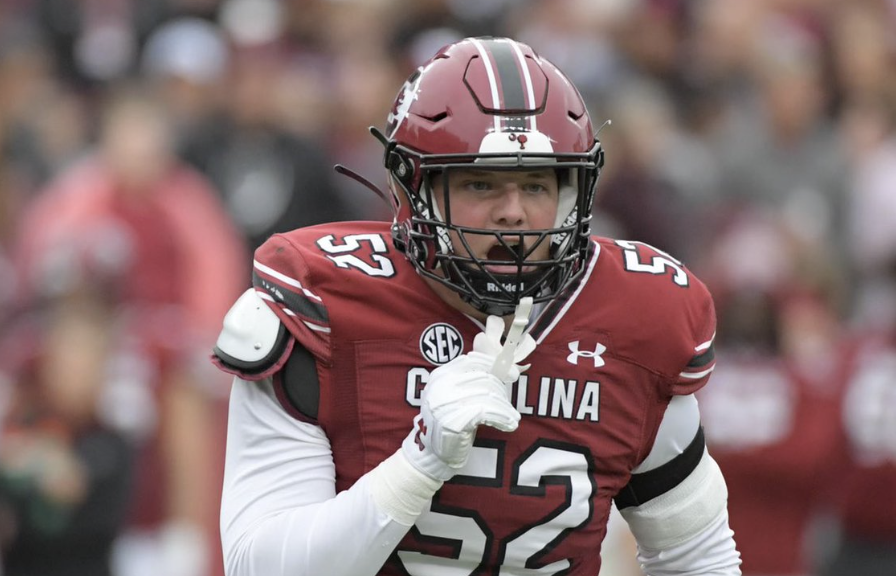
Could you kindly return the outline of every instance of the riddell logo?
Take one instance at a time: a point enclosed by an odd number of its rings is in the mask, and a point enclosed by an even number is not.
[[[517,285],[513,283],[507,283],[497,284],[492,282],[488,282],[486,286],[486,290],[493,293],[498,292],[504,292],[517,293]],[[519,290],[525,290],[525,285],[520,285]]]
[[[439,323],[428,326],[424,331],[420,339],[420,350],[424,357],[431,363],[438,366],[447,363],[460,355],[463,351],[463,340],[458,330],[452,326],[444,323]]]

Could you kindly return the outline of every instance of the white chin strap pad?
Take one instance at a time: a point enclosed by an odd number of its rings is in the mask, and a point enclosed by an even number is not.
[[[722,474],[717,464],[705,450],[701,461],[689,476],[673,489],[639,506],[622,509],[621,514],[628,524],[639,545],[647,549],[662,550],[682,543],[702,532],[727,509],[727,488]]]
[[[222,330],[216,342],[216,353],[219,352],[248,366],[264,363],[274,351],[281,334],[281,321],[254,289],[250,288],[242,294],[225,316]]]

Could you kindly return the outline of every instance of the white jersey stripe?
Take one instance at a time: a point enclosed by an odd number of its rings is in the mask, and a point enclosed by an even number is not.
[[[256,292],[260,298],[273,302],[275,302],[274,298],[267,293],[267,292],[260,290],[256,288]]]
[[[307,321],[303,320],[303,323],[310,329],[314,331],[325,333],[330,333],[331,331],[330,327],[325,327],[314,324]]]
[[[289,285],[302,291],[304,295],[319,302],[323,302],[321,298],[303,287],[299,281],[285,275],[269,267],[262,264],[255,259],[253,262],[255,268],[262,272],[279,280]]]
[[[274,298],[267,293],[256,289],[256,293],[258,294],[261,299],[276,303],[278,303],[280,309],[288,316],[295,317],[296,313],[289,308],[282,304],[277,302]]]
[[[714,366],[707,369],[700,372],[693,373],[687,372],[681,372],[679,375],[680,377],[688,379],[695,379],[693,380],[699,379],[709,374],[714,370]]]
[[[697,352],[701,352],[707,349],[713,344],[715,336],[715,332],[711,338],[707,341],[695,347],[695,351]]]
[[[301,321],[310,329],[317,332],[329,333],[332,331],[329,327],[322,326],[303,320]],[[256,291],[260,298],[273,302],[277,301],[265,292],[257,290]],[[282,305],[281,308],[285,314],[292,317],[296,317],[296,313],[290,309]]]
[[[597,242],[592,241],[595,248],[594,253],[582,278],[577,288],[573,294],[567,301],[548,327],[543,331],[535,343],[539,344],[543,341],[553,328],[563,317],[568,310],[573,304],[583,289],[587,284],[597,262],[600,252],[601,247]]]

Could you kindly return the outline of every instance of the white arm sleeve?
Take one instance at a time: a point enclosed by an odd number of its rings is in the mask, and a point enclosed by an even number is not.
[[[700,462],[688,476],[672,489],[638,506],[622,509],[621,514],[628,523],[638,545],[638,559],[644,572],[649,576],[740,576],[740,556],[728,524],[727,503],[727,489],[720,468],[705,450]],[[693,438],[699,426],[699,411],[695,396],[675,396],[666,411],[650,454],[634,472],[643,472],[653,470],[681,454]]]
[[[724,511],[701,532],[678,545],[661,550],[654,550],[638,545],[638,559],[646,576],[741,576],[739,552],[737,552],[732,532],[728,525],[728,511]]]
[[[231,576],[373,575],[379,570],[412,524],[413,512],[401,523],[392,518],[401,515],[384,511],[377,494],[384,492],[376,471],[395,464],[394,456],[363,477],[353,486],[337,495],[335,491],[335,470],[329,441],[320,427],[298,421],[288,415],[276,400],[271,381],[248,382],[235,378],[231,394],[225,470],[221,514],[221,530],[226,575]],[[441,484],[436,482],[422,491],[429,499]],[[408,471],[402,467],[402,478],[407,477]],[[404,493],[399,485],[393,492]]]
[[[633,469],[634,474],[642,473],[655,469],[672,460],[685,451],[688,446],[693,440],[700,426],[700,417],[698,403],[696,397],[692,394],[683,396],[673,396],[668,405],[658,429],[656,438],[650,452],[643,462]]]

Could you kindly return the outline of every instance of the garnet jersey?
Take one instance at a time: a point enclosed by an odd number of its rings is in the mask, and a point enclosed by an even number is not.
[[[859,338],[853,344],[852,371],[845,387],[841,409],[842,430],[845,436],[847,471],[835,488],[844,530],[850,537],[877,542],[896,542],[896,498],[892,498],[892,489],[896,482],[896,338],[892,335],[875,335]]]
[[[737,535],[738,547],[743,556],[745,572],[749,574],[807,574],[806,541],[808,525],[822,500],[822,479],[830,470],[830,457],[838,445],[838,430],[830,424],[837,419],[837,386],[843,374],[835,357],[830,368],[813,375],[804,374],[778,357],[753,353],[728,353],[722,348],[716,351],[720,364],[713,376],[713,385],[699,392],[701,418],[705,424],[707,445],[725,474],[732,528]],[[775,530],[769,530],[769,518],[774,518]]]
[[[649,453],[667,404],[673,395],[693,393],[704,385],[713,367],[714,308],[706,288],[673,258],[641,243],[595,239],[582,277],[562,297],[541,309],[529,328],[538,348],[526,359],[532,366],[508,391],[522,418],[519,429],[509,435],[481,426],[468,464],[434,496],[430,510],[423,514],[379,574],[489,574],[498,566],[542,573],[596,574],[612,498],[628,483],[632,471]],[[399,448],[419,410],[421,392],[432,369],[471,349],[473,338],[484,326],[443,302],[392,247],[388,225],[381,223],[341,223],[302,229],[273,237],[255,253],[254,284],[298,343],[315,355],[319,384],[319,402],[313,419],[325,432],[333,449],[337,491],[345,490]],[[284,409],[292,410],[278,376],[273,377]]]

